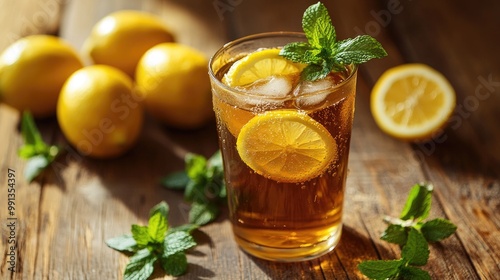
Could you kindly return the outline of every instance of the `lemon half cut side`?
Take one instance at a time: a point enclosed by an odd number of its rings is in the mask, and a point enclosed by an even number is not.
[[[454,89],[443,75],[429,66],[422,64],[404,64],[387,70],[379,79],[372,90],[371,99],[371,110],[376,123],[383,131],[392,136],[401,139],[411,141],[425,140],[431,137],[444,126],[454,110],[456,98]]]
[[[337,146],[335,141],[325,127],[306,114],[292,110],[274,110],[256,116],[243,126],[237,140],[237,150],[242,160],[255,172],[265,177],[279,182],[294,183],[304,182],[320,175],[327,169],[336,156]]]

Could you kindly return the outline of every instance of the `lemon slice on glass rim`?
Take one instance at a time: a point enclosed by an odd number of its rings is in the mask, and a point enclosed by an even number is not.
[[[274,110],[256,116],[243,126],[237,140],[237,150],[242,160],[257,173],[265,177],[279,182],[294,183],[303,182],[314,178],[325,172],[336,157],[337,151],[337,144],[326,128],[306,114],[293,110]]]
[[[370,102],[372,114],[377,124],[383,131],[392,136],[401,139],[411,141],[425,140],[431,137],[444,126],[455,108],[456,97],[454,89],[443,75],[429,66],[422,64],[404,64],[390,69],[383,73],[373,88]]]
[[[264,49],[253,52],[244,57],[233,64],[223,78],[223,82],[231,87],[248,85],[258,80],[267,78],[273,76],[281,76],[299,73],[305,68],[305,64],[295,63],[279,55],[280,49],[273,48],[271,49]]]

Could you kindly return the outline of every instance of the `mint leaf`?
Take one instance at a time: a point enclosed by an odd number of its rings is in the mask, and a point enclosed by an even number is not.
[[[108,239],[105,243],[111,248],[120,251],[136,252],[137,250],[137,243],[134,238],[130,235],[128,234]]]
[[[402,257],[408,264],[421,266],[426,264],[429,257],[429,253],[428,244],[426,240],[422,234],[417,230],[411,227],[408,237],[407,241],[402,250]]]
[[[429,184],[417,184],[413,186],[410,192],[400,217],[403,220],[416,219],[414,220],[420,221],[424,219],[429,215],[430,211],[432,198],[433,186]]]
[[[139,251],[134,255],[130,259],[130,260],[125,269],[124,276],[124,280],[141,280],[148,279],[154,271],[154,263],[158,258],[153,254],[146,248]]]
[[[37,155],[28,159],[25,167],[24,174],[25,179],[29,182],[33,181],[36,177],[42,173],[50,164],[49,160],[45,156],[41,155]]]
[[[160,211],[158,211],[153,213],[153,214],[149,219],[147,228],[149,237],[151,238],[153,242],[158,243],[159,243],[163,242],[165,235],[167,231],[167,222],[166,215],[165,215]]]
[[[407,238],[408,234],[404,226],[391,224],[388,227],[382,234],[380,238],[388,242],[397,244],[401,246],[402,246],[407,242]]]
[[[391,278],[397,275],[400,269],[403,264],[401,260],[372,260],[368,261],[364,261],[358,264],[358,269],[366,276],[372,279],[386,279]]]
[[[185,160],[186,167],[184,172],[178,172],[168,175],[161,183],[171,189],[184,189],[184,199],[192,204],[189,216],[189,222],[198,225],[203,225],[216,219],[219,212],[218,205],[225,202],[227,194],[224,177],[224,166],[220,150],[218,150],[208,159],[200,155],[190,153],[186,155]]]
[[[307,8],[304,14],[302,21],[302,26],[310,45],[316,48],[322,48],[326,50],[331,50],[335,49],[336,37],[336,33],[327,9],[322,3],[318,2],[319,3],[314,4]]]
[[[347,39],[339,42],[337,41],[336,32],[326,8],[322,3],[319,2],[308,7],[304,13],[302,21],[302,27],[308,42],[293,42],[284,46],[280,52],[280,55],[294,62],[308,64],[302,71],[301,75],[301,79],[309,81],[313,81],[324,78],[332,71],[344,71],[347,65],[364,63],[374,58],[381,58],[387,55],[380,43],[373,38],[367,35],[359,36],[353,39]]]
[[[185,171],[180,171],[178,172],[172,173],[162,179],[161,183],[165,186],[170,189],[177,189],[181,190],[185,188],[190,179]]]
[[[29,111],[24,111],[22,116],[21,123],[21,132],[26,145],[34,146],[36,153],[43,152],[45,149],[46,145],[42,138],[40,133],[35,124],[34,119],[32,115]]]
[[[407,280],[430,280],[431,278],[428,272],[423,270],[416,267],[406,266],[408,267],[403,267],[401,270],[398,278],[400,279]]]
[[[149,214],[150,216],[151,217],[157,213],[159,213],[164,216],[166,220],[167,220],[169,213],[169,206],[164,200],[156,205],[151,209]]]
[[[169,207],[167,203],[163,201],[153,207],[150,211],[148,226],[132,225],[131,230],[132,234],[127,234],[106,240],[106,244],[111,248],[120,251],[135,252],[126,267],[124,274],[124,279],[142,280],[147,279],[151,276],[154,270],[154,265],[157,260],[160,260],[161,265],[167,273],[176,276],[183,274],[186,270],[188,265],[186,256],[184,251],[196,245],[194,238],[189,233],[197,228],[197,225],[189,224],[173,228],[168,228],[168,219]]]
[[[54,145],[50,146],[44,142],[40,133],[36,126],[34,119],[29,111],[24,111],[21,120],[21,133],[25,144],[19,148],[18,153],[19,156],[28,160],[25,168],[24,175],[25,179],[29,182],[33,181],[40,174],[51,164],[60,153],[60,148]]]
[[[196,243],[193,238],[190,234],[184,231],[177,231],[171,233],[166,236],[164,242],[164,246],[163,257],[168,257],[177,253],[182,252],[196,245]]]
[[[372,59],[386,56],[387,54],[379,42],[372,37],[367,35],[361,35],[351,39],[347,39],[339,42],[337,50],[334,56],[334,60],[341,64],[361,64],[366,62]]]
[[[206,166],[207,162],[205,158],[203,156],[195,154],[190,153],[188,154],[187,154],[185,158],[186,166],[186,172],[189,178],[192,180],[196,181],[203,180],[206,170]]]
[[[174,276],[179,276],[185,273],[187,269],[188,264],[187,262],[187,258],[184,252],[177,252],[177,253],[170,255],[167,257],[162,256],[160,260],[163,268],[167,274]]]
[[[216,204],[212,203],[206,203],[208,204],[194,202],[191,206],[191,208],[189,214],[189,222],[193,224],[200,225],[198,226],[204,225],[216,219],[219,212],[218,206]]]
[[[193,224],[186,224],[176,227],[170,227],[167,232],[167,234],[170,234],[177,231],[183,231],[189,233],[190,233],[196,229],[199,228],[199,225]]]
[[[133,224],[131,228],[132,235],[138,246],[141,248],[145,247],[151,240],[147,226],[142,226]]]
[[[438,218],[433,220],[425,222],[421,227],[421,231],[425,238],[429,242],[436,242],[444,239],[456,232],[457,226],[450,221],[445,219]]]

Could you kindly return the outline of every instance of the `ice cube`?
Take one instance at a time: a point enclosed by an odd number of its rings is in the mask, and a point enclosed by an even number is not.
[[[292,82],[288,79],[284,77],[273,76],[269,78],[260,80],[255,82],[248,86],[238,88],[250,94],[246,98],[245,102],[253,105],[270,104],[283,103],[283,99],[291,92],[292,88]]]
[[[320,105],[321,103],[325,101],[329,93],[330,92],[320,93],[335,86],[335,82],[333,78],[329,75],[323,79],[315,81],[303,81],[298,84],[293,91],[294,97],[296,95],[297,99],[296,105],[300,108]]]

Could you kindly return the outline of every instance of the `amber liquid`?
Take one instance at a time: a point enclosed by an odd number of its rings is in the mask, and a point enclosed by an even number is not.
[[[355,77],[346,85],[332,90],[324,101],[311,107],[300,106],[300,100],[288,100],[277,105],[269,105],[264,102],[258,105],[239,104],[222,90],[214,89],[213,101],[218,123],[218,130],[224,165],[230,216],[236,241],[246,252],[261,258],[278,261],[295,261],[311,259],[331,251],[340,240],[343,202],[355,98]],[[278,182],[257,174],[242,161],[236,149],[237,134],[241,125],[254,115],[273,109],[291,109],[304,111],[327,129],[335,140],[337,147],[337,155],[322,175],[303,182],[291,183]],[[339,73],[337,79],[345,79]]]

